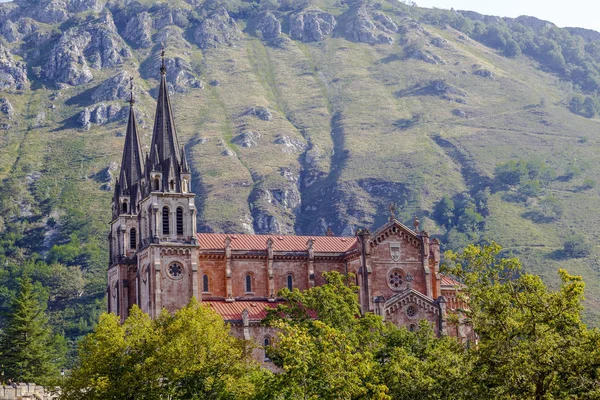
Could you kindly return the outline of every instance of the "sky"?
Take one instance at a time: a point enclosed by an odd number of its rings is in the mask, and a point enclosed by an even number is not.
[[[560,27],[580,27],[600,31],[600,0],[517,0],[415,0],[420,7],[435,7],[440,8],[476,11],[482,14],[506,17],[516,17],[522,15],[534,16],[540,19],[549,21]]]

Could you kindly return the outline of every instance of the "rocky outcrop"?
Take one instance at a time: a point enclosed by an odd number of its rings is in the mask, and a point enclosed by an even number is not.
[[[336,25],[336,20],[333,15],[316,8],[312,8],[303,11],[291,17],[290,22],[290,35],[293,39],[308,42],[314,42],[321,41],[326,36],[331,35]]]
[[[259,132],[253,131],[246,131],[236,136],[232,141],[233,143],[239,145],[243,147],[253,147],[257,146],[258,139],[262,136]]]
[[[232,46],[240,39],[241,32],[238,27],[235,21],[228,13],[225,8],[220,8],[220,9],[201,22],[195,31],[194,38],[197,45],[202,49],[215,48],[223,45]]]
[[[203,82],[196,77],[192,71],[191,65],[185,59],[178,57],[167,57],[165,60],[165,65],[167,69],[167,84],[168,82],[170,92],[185,92],[189,90],[189,88],[203,88],[204,86]],[[156,78],[161,65],[161,58],[155,56],[145,69],[142,72],[144,78]]]
[[[389,31],[382,23],[376,24],[368,11],[366,7],[361,7],[350,11],[350,15],[345,27],[345,32],[348,39],[357,42],[373,44],[391,44],[394,40],[387,32]],[[381,30],[385,28],[385,32]]]
[[[101,103],[93,108],[86,107],[78,116],[77,120],[83,130],[89,130],[92,123],[99,125],[101,125],[125,118],[127,115],[127,110],[118,105],[108,105]]]
[[[0,44],[0,90],[24,90],[28,83],[26,63],[20,62],[15,62],[9,50]]]
[[[95,89],[91,96],[91,97],[94,102],[120,100],[128,100],[130,91],[129,88],[130,76],[127,72],[123,71],[113,77],[106,80]]]
[[[170,49],[177,48],[190,48],[191,46],[186,40],[183,35],[183,30],[176,26],[167,26],[158,32],[155,36],[154,40],[156,43],[160,43],[164,44],[166,48]]]
[[[7,98],[0,98],[0,112],[10,119],[14,116],[14,109],[12,105]]]
[[[58,42],[51,51],[48,59],[43,68],[43,78],[59,83],[65,83],[76,86],[90,82],[93,78],[90,68],[98,69],[114,67],[123,63],[124,60],[131,57],[130,52],[123,40],[118,34],[110,13],[105,12],[99,19],[71,28],[62,34]]]
[[[390,17],[384,14],[380,13],[375,13],[373,16],[375,23],[379,30],[386,31],[392,33],[398,32],[398,26],[394,23]]]
[[[123,38],[138,47],[146,48],[152,46],[152,18],[148,12],[142,12],[131,17],[127,23],[123,34]]]
[[[406,52],[407,58],[410,58],[423,61],[427,63],[434,64],[434,65],[441,64],[445,64],[445,62],[438,56],[430,51],[423,48],[417,48],[415,49],[410,49]]]
[[[189,23],[186,11],[180,8],[171,8],[167,6],[163,6],[159,11],[154,14],[153,27],[159,30],[167,26],[171,25],[175,25],[181,27],[186,27]]]
[[[269,13],[260,19],[256,27],[257,31],[259,32],[261,37],[265,40],[269,41],[273,40],[277,38],[281,35],[281,24],[277,18],[273,14]]]
[[[306,143],[298,139],[294,138],[284,135],[280,135],[276,138],[275,143],[283,146],[281,150],[285,153],[293,154],[302,153],[307,147]]]
[[[256,117],[264,121],[271,121],[272,119],[272,114],[270,110],[268,108],[260,106],[255,106],[257,107],[253,107],[246,112],[246,114],[255,116]]]
[[[72,13],[78,13],[91,11],[96,12],[100,12],[104,8],[106,1],[104,0],[69,0],[66,2],[67,6],[67,10]]]

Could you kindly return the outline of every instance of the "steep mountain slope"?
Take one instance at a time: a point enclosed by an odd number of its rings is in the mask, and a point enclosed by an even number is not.
[[[599,254],[596,246],[600,223],[598,190],[589,182],[600,174],[598,120],[570,113],[567,106],[578,90],[525,55],[510,58],[442,22],[432,25],[418,22],[424,11],[395,2],[360,2],[319,0],[311,3],[267,2],[117,2],[77,1],[14,2],[0,5],[0,77],[1,99],[0,174],[4,187],[1,199],[3,259],[16,266],[36,252],[45,263],[82,267],[82,290],[52,300],[57,289],[43,277],[39,278],[49,289],[56,324],[73,336],[86,332],[103,298],[106,223],[110,217],[111,183],[121,157],[129,79],[133,75],[144,149],[149,147],[161,43],[166,47],[167,69],[179,137],[186,149],[193,171],[201,231],[323,234],[329,226],[338,234],[352,234],[357,227],[378,225],[386,219],[389,202],[399,203],[401,218],[408,222],[417,214],[425,230],[440,236],[452,248],[485,238],[496,240],[510,252],[523,258],[527,268],[553,283],[559,266],[584,276],[587,283],[588,321],[595,323],[600,314]],[[501,185],[493,174],[498,164],[513,160],[542,163],[556,175],[534,193],[522,196],[517,185]],[[435,218],[434,210],[444,195],[477,203],[477,215],[485,217],[467,227]],[[591,252],[573,258],[564,254],[563,242],[576,232],[587,236]],[[551,218],[536,218],[544,199],[552,197],[563,209]],[[75,232],[78,252],[67,247]]]

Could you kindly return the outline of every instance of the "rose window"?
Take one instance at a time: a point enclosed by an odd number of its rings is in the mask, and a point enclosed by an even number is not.
[[[401,290],[401,286],[403,282],[403,276],[401,272],[397,270],[395,270],[390,273],[388,281],[390,287],[394,290]]]
[[[416,311],[415,307],[411,305],[406,310],[406,312],[407,316],[411,318],[416,316]]]
[[[182,265],[177,263],[174,263],[170,265],[169,264],[168,271],[169,274],[172,278],[177,279],[181,278],[183,273],[183,269]]]

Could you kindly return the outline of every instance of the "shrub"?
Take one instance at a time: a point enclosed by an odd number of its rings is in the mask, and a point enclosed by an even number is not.
[[[581,234],[573,234],[566,239],[564,243],[564,253],[568,256],[572,258],[578,258],[587,257],[591,252],[591,246],[589,242],[585,236]]]

